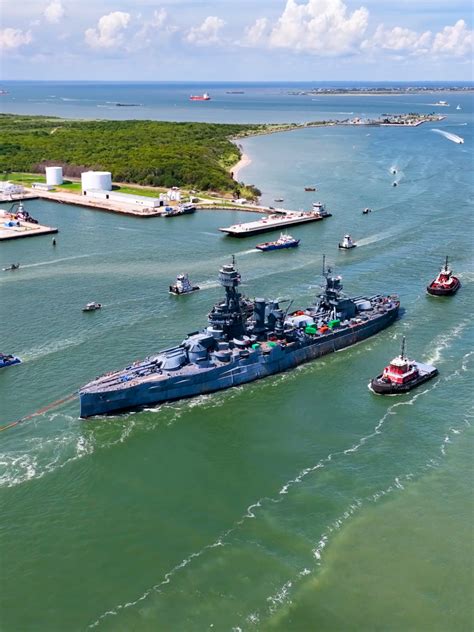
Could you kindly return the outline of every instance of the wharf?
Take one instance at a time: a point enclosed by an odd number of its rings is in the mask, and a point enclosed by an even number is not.
[[[19,220],[19,226],[17,225],[9,227],[3,225],[3,221],[0,227],[0,241],[10,240],[36,236],[41,235],[45,235],[58,233],[58,228],[36,224]],[[4,219],[1,216],[0,214],[0,219]]]
[[[224,232],[231,236],[240,238],[275,230],[279,230],[290,226],[322,220],[332,215],[322,208],[320,211],[297,212],[295,211],[281,211],[277,214],[273,214],[256,221],[237,224],[229,227],[218,229],[222,232]]]
[[[91,199],[84,196],[72,193],[67,193],[63,191],[37,191],[36,197],[51,200],[59,203],[63,203],[85,207],[110,212],[144,218],[161,216],[165,215],[164,207],[154,208],[137,208],[133,205],[121,202],[99,199]]]
[[[35,193],[31,193],[27,192],[29,193],[12,194],[7,197],[0,197],[0,203],[5,203],[3,204],[9,203],[11,204],[17,202],[25,200],[31,200],[38,199],[39,196]]]

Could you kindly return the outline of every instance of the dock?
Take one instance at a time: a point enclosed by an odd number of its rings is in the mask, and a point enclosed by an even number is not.
[[[12,240],[17,239],[41,235],[45,235],[58,233],[58,228],[40,225],[20,220],[16,221],[14,226],[5,226],[4,218],[0,216],[0,220],[2,220],[2,224],[0,226],[0,241]]]
[[[319,205],[319,210],[307,211],[283,211],[269,215],[259,220],[255,221],[237,224],[226,228],[219,228],[220,231],[234,237],[245,237],[255,235],[260,233],[283,229],[295,225],[323,220],[333,215],[326,211],[322,205]]]

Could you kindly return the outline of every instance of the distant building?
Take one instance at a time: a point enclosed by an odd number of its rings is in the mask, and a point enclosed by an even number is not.
[[[111,172],[101,171],[88,171],[81,173],[81,189],[85,195],[85,191],[94,190],[112,191],[112,181]]]
[[[50,191],[50,190],[54,189],[54,185],[42,182],[35,182],[31,185],[33,189],[34,189],[46,191]]]
[[[164,200],[162,195],[156,198],[131,194],[122,193],[113,191],[97,189],[89,189],[87,190],[83,190],[83,194],[89,198],[100,200],[107,200],[113,202],[146,208],[156,208],[164,205]]]
[[[173,188],[169,189],[166,196],[169,201],[173,201],[180,202],[181,200],[181,192],[179,188],[177,187],[171,187]]]
[[[23,194],[25,188],[21,185],[15,184],[9,181],[0,181],[0,193],[4,196]]]

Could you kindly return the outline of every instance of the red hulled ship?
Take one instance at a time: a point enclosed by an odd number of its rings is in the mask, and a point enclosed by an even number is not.
[[[372,391],[378,394],[389,395],[399,394],[407,392],[438,374],[438,370],[434,366],[409,360],[405,354],[405,338],[403,338],[402,346],[400,355],[395,358],[390,362],[389,366],[385,367],[382,374],[371,380],[369,387]]]
[[[432,295],[437,296],[448,296],[456,293],[461,286],[459,279],[455,276],[452,273],[448,266],[448,257],[446,257],[445,264],[438,275],[427,287],[427,292]]]
[[[190,95],[189,99],[193,101],[207,101],[211,99],[211,98],[207,92],[200,95]]]

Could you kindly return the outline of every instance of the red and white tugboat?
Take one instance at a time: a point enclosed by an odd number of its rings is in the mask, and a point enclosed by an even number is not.
[[[445,264],[436,278],[427,287],[427,292],[432,295],[437,296],[446,296],[455,294],[461,286],[460,280],[454,276],[448,266],[448,257],[446,257]]]
[[[385,395],[393,395],[407,392],[437,375],[438,371],[436,367],[411,360],[409,360],[405,354],[405,336],[402,342],[401,354],[390,362],[389,366],[384,369],[382,374],[371,380],[369,387],[374,393]]]

